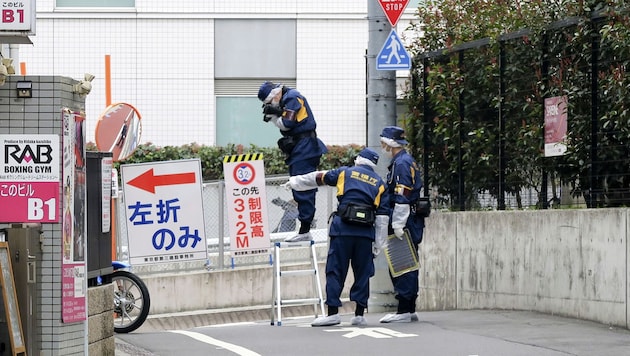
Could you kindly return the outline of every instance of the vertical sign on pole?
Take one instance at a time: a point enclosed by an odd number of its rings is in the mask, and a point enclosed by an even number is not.
[[[403,44],[395,30],[392,29],[389,35],[377,57],[377,70],[409,70],[411,67],[411,59]]]
[[[545,111],[544,118],[545,157],[560,156],[564,155],[567,150],[567,146],[566,142],[567,136],[567,120],[568,96],[555,96],[557,97],[545,98],[544,102]]]
[[[382,48],[377,57],[377,70],[409,70],[411,67],[411,59],[395,30],[396,25],[407,5],[409,0],[379,0],[379,3],[392,27],[392,29]]]
[[[205,233],[201,163],[199,159],[181,160],[121,165],[122,182],[128,240],[129,258],[131,265],[141,265],[170,262],[186,262],[207,259],[207,243]]]
[[[63,167],[62,252],[62,319],[64,323],[70,323],[84,321],[88,318],[86,307],[87,302],[86,255],[87,248],[86,241],[86,218],[85,203],[86,199],[85,136],[85,118],[78,113],[65,109],[62,113],[63,147]]]
[[[270,237],[267,210],[263,154],[245,154],[244,155],[226,156],[223,162],[225,182],[226,202],[227,202],[231,250],[235,256],[255,254],[268,253],[270,242]]]

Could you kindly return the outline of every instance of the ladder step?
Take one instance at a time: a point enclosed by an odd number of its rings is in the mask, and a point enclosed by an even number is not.
[[[309,241],[289,242],[275,242],[275,246],[280,247],[278,248],[285,247],[308,247],[315,243],[313,242],[315,241],[311,240]]]
[[[315,316],[320,315],[324,315],[324,302],[321,284],[319,279],[318,262],[316,256],[316,249],[313,241],[302,241],[298,242],[274,242],[274,253],[275,259],[273,263],[274,272],[273,279],[271,314],[271,325],[275,324],[275,316],[277,316],[277,325],[282,325],[282,321],[281,310],[284,305],[313,305]],[[313,287],[314,297],[282,300],[281,285],[282,277],[293,276],[301,276],[310,276],[313,280]],[[310,251],[310,268],[302,269],[282,269],[280,261],[281,259],[281,247],[285,247],[289,249],[302,248],[308,248]]]
[[[280,271],[280,276],[282,277],[295,276],[312,275],[316,274],[316,270],[314,269],[309,269],[305,270],[294,270]]]
[[[317,304],[321,301],[320,300],[319,298],[306,298],[302,299],[293,299],[281,300],[280,303],[282,305],[291,305],[312,304]]]

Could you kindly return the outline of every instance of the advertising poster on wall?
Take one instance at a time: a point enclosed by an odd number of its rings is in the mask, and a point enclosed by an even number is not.
[[[544,121],[545,153],[545,157],[560,156],[565,154],[567,150],[566,140],[567,138],[567,108],[568,100],[567,96],[556,96],[558,97],[545,98],[544,103],[545,108]]]
[[[0,135],[0,207],[11,207],[11,209],[0,209],[0,222],[7,223],[55,223],[60,221],[58,214],[60,199],[59,195],[60,171],[60,147],[58,135]]]
[[[86,202],[85,131],[85,119],[82,114],[68,110],[62,110],[63,136],[63,171],[62,248],[62,319],[64,323],[69,323],[85,321],[87,317],[86,302],[87,295],[86,262],[85,256],[87,252],[86,239],[86,217],[85,212]]]

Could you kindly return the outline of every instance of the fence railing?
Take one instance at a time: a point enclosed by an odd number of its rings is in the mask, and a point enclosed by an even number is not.
[[[437,207],[455,210],[550,208],[555,207],[613,207],[630,205],[630,103],[630,77],[626,74],[630,63],[628,16],[613,16],[603,13],[587,18],[573,18],[558,22],[537,33],[526,31],[504,35],[496,41],[481,40],[440,51],[423,53],[414,58],[412,70],[412,87],[409,98],[412,106],[408,137],[412,137],[418,161],[423,166],[425,181]],[[567,96],[567,151],[563,156],[544,157],[545,129],[545,98]]]

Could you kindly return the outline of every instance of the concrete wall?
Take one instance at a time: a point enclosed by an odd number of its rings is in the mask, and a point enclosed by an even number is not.
[[[418,310],[485,309],[508,309],[537,311],[590,320],[621,327],[629,328],[630,248],[628,241],[630,209],[575,210],[435,213],[427,220],[424,242],[420,245],[421,267]],[[152,303],[151,314],[193,311],[208,309],[270,305],[273,273],[270,266],[192,273],[150,275],[142,276],[150,291]],[[284,290],[291,295],[297,295],[310,281],[296,278],[283,284]],[[346,295],[351,279],[346,282]],[[319,269],[323,274],[323,263]]]
[[[518,212],[477,212],[433,214],[427,227],[427,240],[421,245],[422,267],[421,290],[419,308],[427,310],[493,308],[531,310],[585,319],[628,328],[630,317],[628,313],[629,268],[628,219],[629,209],[598,209],[594,210],[561,210]]]
[[[115,344],[113,314],[113,284],[108,284],[89,288],[88,291],[88,355],[94,355],[111,356],[115,355]]]

